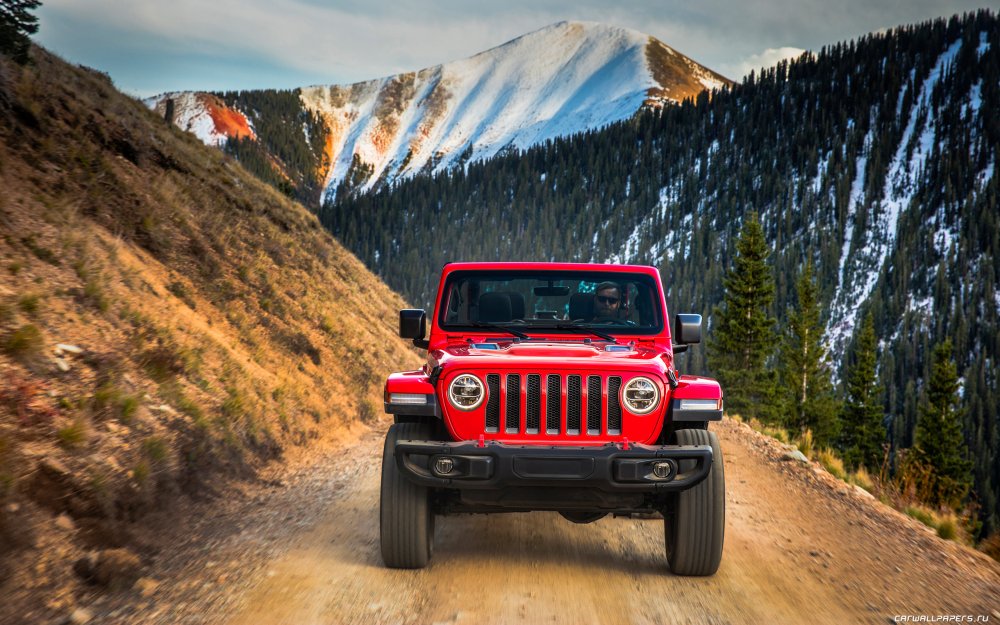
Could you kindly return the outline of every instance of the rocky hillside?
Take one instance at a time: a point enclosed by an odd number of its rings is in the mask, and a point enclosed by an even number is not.
[[[381,378],[387,370],[418,367],[420,358],[395,337],[397,310],[406,304],[322,229],[315,216],[247,173],[236,161],[165,122],[140,103],[118,93],[104,74],[70,65],[36,47],[29,66],[0,61],[0,353],[0,623],[21,622],[30,606],[35,623],[72,601],[75,584],[131,585],[137,567],[156,555],[143,543],[143,518],[155,509],[169,513],[177,497],[218,497],[265,462],[286,457],[300,447],[347,434],[354,425],[374,422],[381,413]]]
[[[362,190],[423,172],[441,172],[509,150],[520,150],[555,138],[595,129],[632,116],[642,107],[678,103],[703,91],[731,83],[654,38],[636,31],[594,23],[560,22],[469,58],[413,72],[350,85],[314,86],[290,92],[258,91],[218,94],[168,93],[146,101],[161,116],[198,135],[206,144],[223,144],[263,178],[312,202],[335,197],[340,186],[348,190]],[[226,105],[219,107],[219,94]]]

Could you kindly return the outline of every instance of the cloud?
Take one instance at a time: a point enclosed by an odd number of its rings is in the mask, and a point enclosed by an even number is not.
[[[655,37],[697,61],[733,79],[806,48],[814,50],[879,29],[950,14],[975,7],[982,0],[848,0],[832,4],[824,0],[801,0],[792,4],[763,0],[631,0],[622,4],[600,0],[440,0],[280,0],[170,0],[45,0],[38,12],[41,28],[37,41],[64,57],[108,72],[122,88],[148,93],[174,89],[226,89],[299,86],[320,83],[348,83],[414,70],[464,58],[560,20],[596,21],[635,29]]]
[[[786,59],[796,58],[806,51],[800,48],[792,47],[782,47],[780,48],[769,48],[757,54],[752,55],[734,64],[723,64],[719,70],[722,74],[738,82],[752,71],[758,72],[762,68],[769,68]]]
[[[349,4],[333,7],[300,0],[276,4],[268,0],[174,0],[170,2],[150,2],[130,0],[46,0],[41,11],[40,42],[75,59],[80,52],[103,50],[129,42],[144,41],[145,55],[122,59],[118,64],[145,63],[154,55],[202,55],[207,58],[266,59],[295,73],[312,75],[322,82],[346,82],[369,79],[404,71],[410,71],[471,55],[547,24],[536,17],[506,16],[500,26],[496,21],[459,13],[437,20],[404,4],[395,11],[364,10]]]

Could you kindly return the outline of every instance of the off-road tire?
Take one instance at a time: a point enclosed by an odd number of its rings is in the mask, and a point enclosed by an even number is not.
[[[383,453],[380,504],[380,537],[382,558],[385,565],[391,568],[415,569],[426,567],[432,555],[434,527],[434,513],[430,503],[429,488],[412,483],[401,474],[393,454],[397,440],[431,440],[433,436],[431,426],[421,423],[401,423],[390,426],[386,436]]]
[[[724,539],[725,511],[725,484],[722,452],[715,432],[699,429],[681,429],[674,434],[674,443],[680,445],[712,445],[713,461],[709,475],[696,486],[673,495],[664,511],[664,524],[665,542],[669,567],[674,574],[689,576],[702,576],[713,575],[720,565]],[[680,462],[679,473],[694,469],[695,460]]]

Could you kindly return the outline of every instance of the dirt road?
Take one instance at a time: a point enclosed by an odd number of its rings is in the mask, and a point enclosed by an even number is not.
[[[779,460],[780,445],[732,421],[719,425],[727,472],[727,519],[725,548],[720,572],[708,579],[671,576],[665,565],[662,521],[606,518],[590,525],[575,525],[552,513],[451,517],[438,520],[432,566],[422,571],[394,571],[381,567],[378,543],[378,490],[382,432],[372,432],[350,447],[350,459],[331,450],[321,461],[304,464],[277,484],[221,510],[217,504],[191,508],[200,517],[192,529],[162,531],[160,552],[149,574],[159,583],[143,597],[136,591],[99,600],[90,607],[99,623],[215,623],[231,625],[338,623],[570,623],[711,623],[888,623],[897,615],[961,615],[1000,623],[1000,569],[990,559],[938,538],[920,524],[876,502],[813,467]]]

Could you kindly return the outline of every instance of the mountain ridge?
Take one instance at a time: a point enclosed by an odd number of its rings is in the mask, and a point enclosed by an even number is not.
[[[472,56],[423,69],[347,85],[315,85],[295,90],[302,108],[283,115],[316,115],[322,122],[308,128],[306,134],[324,133],[324,139],[312,149],[314,186],[322,189],[313,204],[335,198],[341,185],[349,192],[363,191],[420,173],[433,173],[494,156],[504,150],[519,150],[559,137],[595,129],[632,116],[642,108],[680,102],[702,91],[731,84],[729,80],[687,58],[657,39],[634,30],[596,23],[561,21]],[[147,98],[146,105],[197,134],[206,143],[219,144],[228,133],[189,121],[206,119],[207,95],[183,92]],[[255,118],[254,106],[240,93],[221,94],[233,114]],[[168,109],[173,106],[185,109],[185,116],[175,117]],[[266,131],[257,129],[264,144],[271,140]]]

